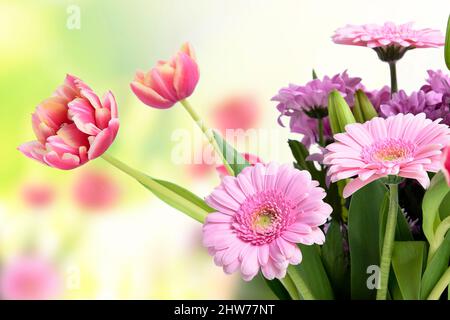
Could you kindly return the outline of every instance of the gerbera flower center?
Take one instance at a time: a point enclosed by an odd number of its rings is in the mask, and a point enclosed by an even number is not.
[[[255,245],[259,245],[271,242],[276,239],[287,226],[292,223],[295,217],[292,210],[293,206],[282,194],[275,190],[270,190],[258,193],[246,199],[234,217],[234,221],[232,225],[233,229],[237,232],[238,237],[245,242],[249,242]]]
[[[255,211],[254,216],[253,226],[256,232],[262,232],[262,233],[266,230],[271,228],[273,223],[276,223],[278,215],[276,211],[275,211],[270,208],[264,208],[260,211]]]
[[[371,145],[364,148],[362,152],[362,158],[368,162],[391,163],[397,163],[407,161],[413,159],[414,152],[416,148],[414,144],[410,142],[399,139],[388,139],[383,141],[377,142]]]

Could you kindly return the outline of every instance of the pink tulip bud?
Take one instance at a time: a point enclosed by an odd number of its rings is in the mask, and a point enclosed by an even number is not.
[[[193,50],[189,44],[185,43],[173,58],[167,61],[159,61],[156,66],[146,73],[139,70],[135,75],[135,79],[130,85],[132,90],[137,97],[145,104],[149,106],[161,109],[169,108],[179,101],[184,99],[190,96],[194,90],[199,79],[199,72]]]
[[[32,124],[37,140],[25,143],[18,147],[20,152],[29,157],[49,166],[65,170],[73,169],[103,154],[113,142],[117,134],[119,127],[117,105],[112,92],[108,91],[101,99],[83,82],[75,76],[67,75],[63,84],[56,90],[52,96],[41,103],[32,115]]]
[[[442,170],[450,187],[450,145],[449,145],[443,150],[442,163]]]

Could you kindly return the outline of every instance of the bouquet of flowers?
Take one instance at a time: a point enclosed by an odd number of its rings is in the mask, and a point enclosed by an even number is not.
[[[288,140],[294,163],[280,164],[235,150],[219,133],[208,128],[187,99],[195,90],[199,77],[199,70],[192,47],[186,43],[170,60],[158,62],[149,72],[137,72],[130,86],[137,98],[146,105],[158,109],[168,109],[180,103],[202,132],[220,160],[220,183],[205,199],[176,184],[147,175],[105,153],[116,137],[119,127],[118,109],[114,95],[109,91],[101,98],[81,79],[69,74],[52,96],[40,103],[32,115],[32,126],[37,140],[22,144],[18,149],[25,155],[48,166],[64,170],[73,169],[99,157],[135,179],[161,200],[203,224],[203,243],[216,264],[228,274],[239,272],[246,282],[261,273],[269,288],[281,299],[443,299],[450,281],[450,77],[442,71],[429,71],[426,83],[410,94],[397,88],[396,63],[411,49],[444,47],[446,63],[450,70],[450,18],[446,38],[437,30],[413,28],[412,24],[350,25],[337,29],[332,38],[335,43],[372,48],[381,60],[390,66],[390,85],[374,91],[368,90],[357,77],[350,77],[347,71],[331,77],[318,78],[313,70],[313,80],[303,85],[292,84],[281,89],[273,98],[280,113],[279,122],[283,127],[287,116],[291,132],[298,133],[299,140]]]

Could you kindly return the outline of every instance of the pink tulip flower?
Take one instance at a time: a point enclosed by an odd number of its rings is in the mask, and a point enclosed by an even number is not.
[[[37,106],[36,110],[32,115],[32,124],[37,140],[25,143],[17,149],[27,156],[49,166],[65,170],[73,169],[82,165],[88,161],[96,158],[103,154],[113,142],[117,134],[119,125],[117,106],[113,93],[109,91],[101,99],[82,81],[73,75],[67,75],[63,84],[59,86],[52,96]]]
[[[159,61],[156,66],[147,72],[138,71],[135,76],[135,80],[130,85],[133,92],[143,103],[149,106],[160,109],[166,109],[171,107],[177,102],[190,96],[194,90],[199,80],[199,72],[192,47],[186,42],[173,58],[167,61]]]

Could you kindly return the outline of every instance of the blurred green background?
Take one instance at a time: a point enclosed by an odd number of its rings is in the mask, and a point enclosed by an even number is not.
[[[252,108],[248,127],[262,129],[264,133],[244,148],[266,160],[291,161],[286,143],[289,133],[277,125],[278,114],[270,100],[279,88],[291,82],[302,83],[309,80],[313,66],[321,76],[349,69],[350,75],[361,76],[365,85],[371,88],[381,87],[388,78],[388,71],[369,49],[336,46],[330,40],[333,31],[342,24],[393,21],[400,23],[413,20],[420,26],[444,29],[449,1],[367,2],[362,6],[360,1],[176,0],[144,1],[30,0],[12,1],[0,0],[0,268],[16,257],[31,252],[48,258],[57,270],[61,280],[60,298],[120,298],[125,299],[166,298],[187,299],[272,298],[259,279],[244,286],[238,275],[226,276],[212,261],[201,244],[201,226],[157,200],[143,188],[99,158],[76,170],[64,172],[45,167],[24,157],[15,149],[20,143],[34,139],[30,116],[37,104],[51,94],[68,72],[80,77],[100,95],[110,88],[117,98],[121,125],[118,136],[109,153],[153,176],[177,182],[204,197],[219,181],[212,167],[174,163],[171,159],[175,143],[173,133],[184,128],[193,134],[196,129],[179,106],[163,111],[145,107],[132,95],[129,85],[137,69],[148,70],[157,60],[169,58],[187,40],[195,47],[201,73],[200,83],[190,101],[212,126],[220,127],[220,116],[214,111],[223,108],[239,118],[240,112]],[[425,70],[444,68],[440,50],[413,50],[399,64],[399,85],[408,90],[416,89],[425,77]],[[71,28],[70,20],[75,9],[80,13],[80,28]],[[192,149],[201,148],[201,143],[192,142]]]

